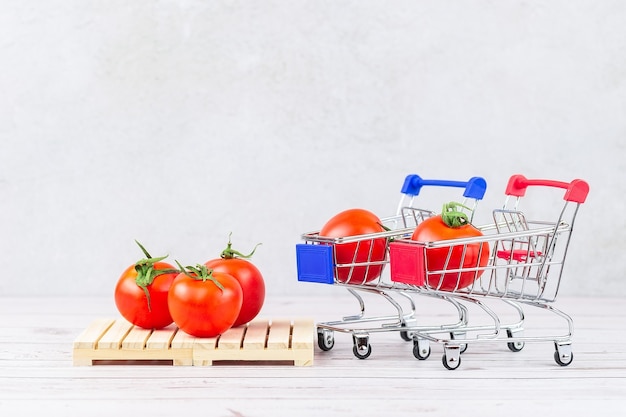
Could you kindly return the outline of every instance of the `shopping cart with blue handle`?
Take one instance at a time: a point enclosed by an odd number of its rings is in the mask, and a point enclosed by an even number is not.
[[[467,207],[468,215],[472,219],[479,201],[483,199],[487,187],[486,182],[482,177],[473,177],[466,181],[460,181],[425,179],[415,174],[406,176],[401,189],[401,196],[395,215],[380,219],[385,231],[377,233],[336,238],[321,236],[319,231],[305,233],[301,236],[304,243],[296,244],[297,279],[302,282],[328,284],[343,287],[359,302],[359,312],[334,321],[317,323],[318,345],[321,350],[328,351],[334,347],[334,331],[353,335],[353,354],[360,359],[366,359],[371,353],[369,333],[396,331],[405,341],[413,340],[412,332],[419,330],[430,330],[434,326],[438,329],[454,330],[467,324],[467,311],[464,305],[445,295],[427,293],[427,295],[449,301],[458,317],[454,322],[427,326],[416,326],[416,305],[413,297],[414,291],[403,291],[404,285],[392,282],[387,268],[389,243],[397,239],[409,238],[417,225],[425,219],[437,214],[432,210],[416,207],[417,198],[425,187],[462,188],[463,192],[462,204]],[[366,303],[362,294],[373,294],[377,297],[381,297],[392,306],[390,315],[366,315]],[[337,251],[344,247],[340,245],[352,245],[355,249],[355,255],[351,262],[338,262]],[[384,257],[372,257],[371,248],[379,241],[384,241]],[[378,273],[375,279],[368,280],[364,278],[367,274],[353,272],[358,270],[362,272],[364,268],[376,268]],[[370,251],[367,259],[357,261],[356,256],[362,246]]]

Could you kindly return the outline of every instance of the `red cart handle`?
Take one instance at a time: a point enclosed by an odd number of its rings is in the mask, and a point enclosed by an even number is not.
[[[584,203],[589,191],[589,186],[586,181],[579,179],[575,179],[570,182],[565,182],[552,180],[538,179],[528,179],[522,175],[517,174],[510,177],[505,193],[508,195],[520,197],[524,196],[528,186],[543,186],[561,188],[566,190],[564,197],[564,200],[571,202]]]

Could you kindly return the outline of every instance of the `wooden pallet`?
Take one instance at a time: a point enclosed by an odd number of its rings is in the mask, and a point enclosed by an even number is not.
[[[73,362],[75,366],[86,366],[108,364],[166,364],[178,366],[209,366],[222,363],[229,364],[241,363],[246,364],[289,364],[297,366],[309,366],[313,364],[314,348],[314,324],[312,319],[271,319],[256,318],[247,325],[231,329],[216,338],[197,338],[189,335],[172,325],[164,329],[156,330],[143,329],[135,326],[123,319],[99,319],[92,322],[76,339],[73,346]]]

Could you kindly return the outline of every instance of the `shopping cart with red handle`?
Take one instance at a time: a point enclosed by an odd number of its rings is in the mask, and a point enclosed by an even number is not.
[[[385,232],[337,238],[321,236],[319,230],[301,235],[304,242],[296,245],[296,255],[298,280],[302,282],[331,284],[345,288],[355,297],[359,305],[359,312],[334,321],[317,323],[318,346],[326,352],[334,347],[334,332],[350,333],[353,338],[353,354],[360,359],[366,359],[371,353],[369,333],[397,331],[404,340],[413,341],[412,331],[416,329],[427,329],[415,325],[416,307],[411,292],[398,291],[398,285],[391,281],[387,266],[389,262],[388,251],[389,244],[392,240],[410,237],[417,224],[436,213],[432,210],[416,207],[416,199],[424,187],[463,188],[463,202],[468,208],[468,215],[472,217],[478,203],[484,196],[486,189],[486,181],[480,177],[472,177],[467,181],[431,180],[412,174],[405,178],[401,191],[401,197],[395,215],[381,219]],[[390,304],[392,313],[385,315],[366,315],[366,303],[363,294],[372,294],[376,297],[381,297]],[[459,320],[436,327],[450,329],[465,325],[467,321],[467,312],[463,305],[452,299],[450,302]],[[350,262],[338,262],[337,250],[343,249],[351,244],[355,255]],[[384,257],[373,257],[372,248],[381,241],[384,246]],[[374,280],[365,280],[368,268],[376,268],[379,273]],[[370,252],[365,260],[356,258],[362,247]],[[448,298],[437,294],[428,294],[438,298]]]
[[[436,329],[418,330],[413,333],[414,354],[419,360],[429,356],[431,341],[443,345],[444,353],[442,360],[446,368],[455,369],[460,365],[462,349],[471,343],[505,342],[512,351],[520,351],[526,342],[553,341],[555,346],[554,358],[558,365],[567,366],[573,361],[572,344],[573,320],[569,315],[553,306],[561,284],[563,269],[575,221],[580,205],[585,202],[589,191],[588,183],[578,178],[570,182],[527,178],[521,175],[512,175],[505,190],[505,202],[502,208],[493,210],[493,223],[480,227],[483,236],[441,241],[416,241],[404,238],[397,239],[390,243],[390,273],[392,282],[406,286],[406,291],[422,294],[438,294],[457,299],[461,303],[477,306],[490,319],[488,324],[475,325],[468,323],[457,331],[465,337],[446,337],[447,333]],[[530,187],[547,192],[553,188],[564,189],[565,193],[552,220],[533,220],[527,216],[533,211],[521,211]],[[566,321],[566,332],[557,334],[524,335],[527,330],[523,326],[526,306],[537,307]],[[504,328],[501,323],[500,313],[493,307],[512,306],[520,315],[519,325]],[[490,252],[486,264],[474,263],[468,265],[462,258],[477,250]],[[443,267],[434,268],[429,260],[434,252],[446,250],[448,258]],[[554,193],[542,195],[541,206],[554,208]],[[463,288],[459,283],[468,273],[474,276],[473,282]]]

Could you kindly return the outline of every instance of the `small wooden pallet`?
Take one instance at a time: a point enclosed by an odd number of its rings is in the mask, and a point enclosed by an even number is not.
[[[73,346],[73,362],[75,366],[86,366],[106,364],[167,364],[177,366],[209,366],[221,363],[231,364],[246,363],[291,364],[297,366],[309,366],[313,364],[314,350],[314,324],[312,319],[263,319],[257,318],[246,325],[230,329],[218,337],[210,338],[197,338],[189,335],[173,325],[157,330],[142,329],[123,319],[99,319],[92,322],[75,340]]]

